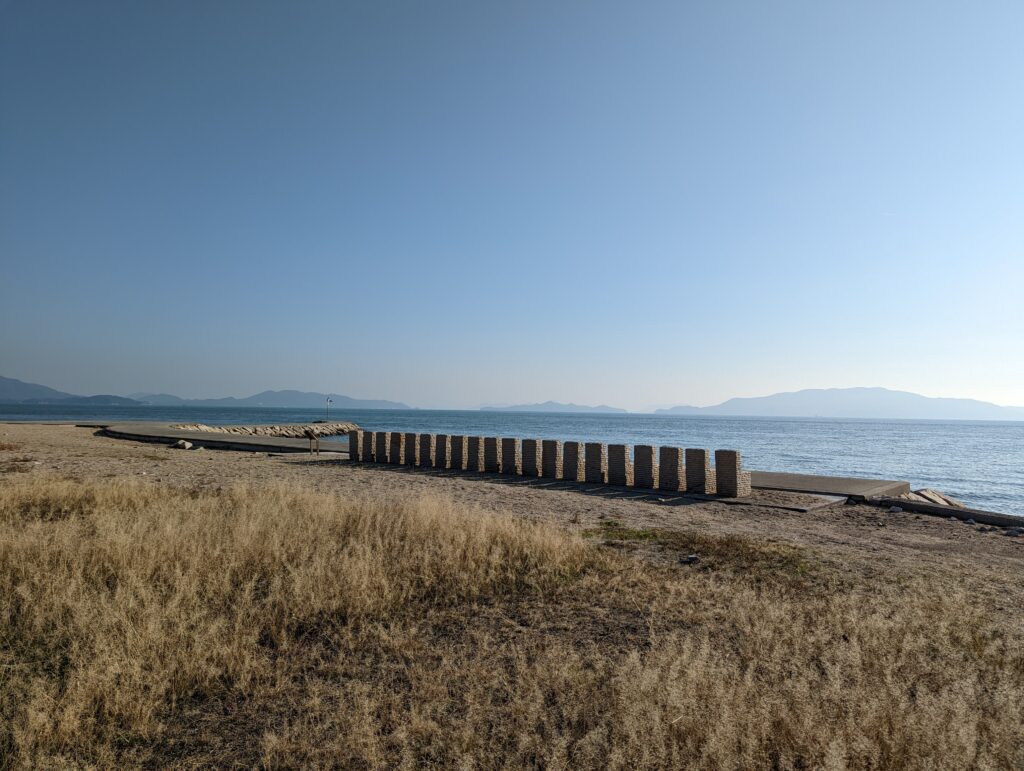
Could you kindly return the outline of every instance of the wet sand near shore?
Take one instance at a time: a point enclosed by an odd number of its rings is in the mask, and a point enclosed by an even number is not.
[[[26,474],[85,480],[127,476],[188,489],[283,483],[348,496],[441,496],[495,515],[553,521],[573,530],[594,532],[607,527],[747,536],[812,549],[817,556],[851,574],[865,575],[931,572],[955,574],[957,583],[973,596],[1015,616],[1024,601],[1024,538],[1006,537],[1001,530],[983,532],[971,525],[907,512],[891,513],[878,507],[827,502],[813,496],[756,490],[750,506],[658,496],[618,489],[399,467],[362,465],[331,457],[204,450],[180,450],[157,444],[133,442],[99,436],[95,429],[67,425],[1,424],[0,429],[0,485],[10,478]],[[605,542],[649,560],[678,562],[680,555],[657,542],[610,539]]]

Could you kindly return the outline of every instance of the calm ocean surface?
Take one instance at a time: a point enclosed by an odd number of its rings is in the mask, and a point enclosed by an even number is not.
[[[351,420],[365,429],[585,440],[623,443],[738,449],[743,453],[745,466],[759,470],[908,480],[914,488],[936,488],[977,508],[1024,515],[1024,422],[954,421],[885,421],[848,419],[738,418],[624,414],[602,415],[423,410],[331,410],[331,420]],[[230,424],[305,422],[324,418],[324,411],[296,409],[127,407],[117,408],[0,405],[0,420],[127,421],[144,420]]]

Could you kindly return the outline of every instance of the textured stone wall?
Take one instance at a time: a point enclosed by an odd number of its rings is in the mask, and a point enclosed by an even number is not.
[[[497,473],[500,468],[499,442],[497,437],[484,437],[484,452],[483,471],[491,473]]]
[[[661,446],[659,450],[658,477],[658,489],[668,491],[677,492],[685,488],[685,482],[682,449],[675,447]]]
[[[601,443],[595,443],[587,442],[585,446],[585,481],[593,483],[605,483],[606,479],[607,457],[607,449],[605,445]]]
[[[649,445],[636,445],[634,448],[634,485],[636,488],[649,489],[654,489],[656,485],[655,477],[654,452],[654,448]]]
[[[402,463],[403,453],[403,434],[400,432],[390,432],[389,463],[398,465]]]
[[[501,438],[500,470],[502,474],[509,475],[518,475],[521,467],[520,446],[520,441],[516,438]]]
[[[563,466],[562,479],[572,481],[579,481],[581,468],[580,459],[580,442],[574,441],[566,441],[563,445]]]
[[[417,465],[417,451],[418,445],[417,438],[417,434],[412,432],[406,432],[403,437],[403,461],[405,465],[413,466]]]
[[[618,486],[626,486],[631,482],[629,447],[623,444],[609,444],[607,448],[607,481],[609,485]]]
[[[435,436],[434,445],[433,467],[439,469],[447,469],[449,465],[450,446],[450,436],[443,434],[439,434]]]
[[[418,464],[422,467],[432,467],[434,462],[435,435],[422,433],[419,436],[419,443]]]
[[[521,443],[521,474],[525,477],[537,477],[539,474],[539,441],[535,439],[523,439]]]
[[[449,439],[450,467],[455,470],[464,470],[466,467],[466,458],[467,436],[453,435]]]
[[[562,442],[558,440],[552,440],[544,439],[541,444],[541,465],[540,476],[545,478],[558,479],[561,472],[562,458]]]
[[[374,461],[374,432],[364,431],[361,438],[362,443],[361,460],[365,463],[369,463]]]
[[[348,442],[350,461],[359,462],[361,458],[361,451],[362,447],[361,443],[362,431],[358,430],[350,430],[347,432],[348,438]]]
[[[710,454],[707,449],[693,448],[687,448],[685,452],[686,480],[686,492],[711,495],[716,492],[715,477],[710,462]]]
[[[751,493],[750,484],[750,476],[748,472],[742,472],[741,453],[734,450],[715,450],[715,479],[718,494],[729,497],[749,497]]]
[[[375,432],[375,461],[378,463],[389,463],[390,436],[387,432]]]
[[[469,436],[467,440],[467,470],[477,472],[483,471],[483,438],[476,436]]]

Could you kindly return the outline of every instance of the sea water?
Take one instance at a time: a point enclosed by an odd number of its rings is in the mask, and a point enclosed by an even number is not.
[[[935,488],[975,508],[1024,515],[1024,422],[721,417],[677,415],[544,413],[428,410],[331,410],[329,419],[356,422],[362,429],[567,440],[735,449],[742,451],[745,467],[758,470],[905,480],[914,488]],[[325,410],[191,407],[83,407],[0,405],[0,420],[130,421],[197,422],[212,424],[288,423],[326,419]]]

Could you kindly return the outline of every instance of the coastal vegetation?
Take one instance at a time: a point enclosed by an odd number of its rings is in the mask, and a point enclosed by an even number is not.
[[[1024,646],[1020,628],[948,579],[880,564],[874,574],[845,571],[809,549],[741,536],[627,527],[617,522],[576,535],[557,526],[490,514],[433,497],[345,497],[279,485],[192,490],[116,478],[86,482],[17,474],[0,485],[0,767],[124,766],[694,768],[1009,768],[1024,765]]]

